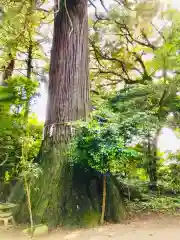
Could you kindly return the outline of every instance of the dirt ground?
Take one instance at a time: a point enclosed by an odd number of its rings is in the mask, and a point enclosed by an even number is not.
[[[116,240],[146,240],[150,239],[155,240],[162,240],[160,239],[167,240],[171,239],[173,240],[180,239],[180,217],[160,215],[152,215],[148,216],[144,216],[121,224],[110,225],[106,225],[102,227],[91,229],[83,229],[74,231],[58,230],[50,233],[46,236],[39,238],[34,239],[53,240],[78,240],[76,239],[85,240],[111,240],[109,239]],[[0,232],[0,240],[25,240],[29,238],[23,234],[20,230],[16,229],[11,229],[4,231],[1,227]]]

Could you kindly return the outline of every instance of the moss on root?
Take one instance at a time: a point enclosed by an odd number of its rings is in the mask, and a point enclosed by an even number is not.
[[[68,226],[78,226],[82,227],[87,226],[94,226],[98,224],[101,212],[102,194],[102,177],[99,173],[88,167],[84,167],[79,165],[71,166],[66,157],[63,150],[59,151],[59,146],[57,146],[45,152],[41,157],[41,165],[43,173],[35,184],[32,189],[31,195],[33,216],[35,224],[46,223],[51,227],[59,225]],[[124,207],[123,196],[120,190],[114,182],[112,177],[107,177],[107,203],[106,207],[105,220],[109,221],[118,222],[124,217],[125,210]],[[19,212],[18,214],[19,218],[28,219],[25,215],[29,213],[25,209],[25,198],[21,196]],[[19,195],[20,191],[16,189]],[[17,197],[17,193],[13,195]],[[24,193],[21,190],[21,195]]]

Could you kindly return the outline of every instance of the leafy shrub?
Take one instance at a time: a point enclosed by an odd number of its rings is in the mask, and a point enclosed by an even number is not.
[[[177,214],[180,207],[180,197],[172,197],[156,196],[150,197],[151,196],[147,197],[147,201],[141,202],[143,201],[137,200],[133,202],[128,202],[129,209],[131,213],[135,213],[150,212],[173,213]]]
[[[130,159],[136,158],[138,154],[137,151],[130,147],[126,146],[123,139],[120,134],[119,129],[119,125],[114,123],[107,122],[103,122],[103,123],[93,119],[88,122],[79,122],[77,126],[77,131],[75,136],[73,140],[70,145],[69,155],[70,155],[72,165],[79,164],[85,167],[88,166],[93,169],[100,173],[103,177],[102,207],[102,213],[100,221],[102,225],[104,221],[104,217],[106,206],[107,184],[107,176],[111,176],[109,175],[120,172],[126,167],[125,163]]]
[[[102,124],[95,120],[92,120],[88,122],[78,122],[77,127],[77,133],[74,138],[70,145],[70,149],[69,153],[71,157],[72,164],[79,163],[83,165],[89,166],[95,169],[101,173],[113,173],[120,172],[124,168],[124,164],[130,159],[137,157],[138,153],[135,149],[126,146],[122,137],[120,136],[118,124],[112,123],[104,123]]]

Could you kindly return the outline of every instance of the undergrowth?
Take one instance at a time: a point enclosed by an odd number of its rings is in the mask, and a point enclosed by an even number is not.
[[[146,201],[140,201],[139,199],[135,199],[132,203],[132,201],[128,201],[127,203],[129,215],[131,216],[137,214],[153,212],[158,213],[166,213],[171,214],[180,215],[180,196],[173,197],[161,196],[151,196],[146,199]]]

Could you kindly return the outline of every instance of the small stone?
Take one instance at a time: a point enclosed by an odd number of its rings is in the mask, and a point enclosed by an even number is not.
[[[21,231],[25,234],[28,234],[29,232],[29,228],[25,229]]]
[[[48,226],[44,225],[38,225],[40,226],[35,226],[33,236],[38,236],[48,234]]]
[[[39,236],[48,234],[48,227],[45,225],[37,225],[35,226],[34,227],[33,236]],[[23,231],[24,234],[31,235],[31,229],[29,228],[25,229]]]

